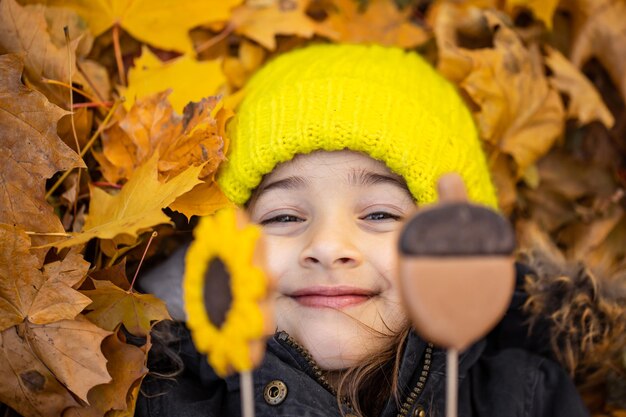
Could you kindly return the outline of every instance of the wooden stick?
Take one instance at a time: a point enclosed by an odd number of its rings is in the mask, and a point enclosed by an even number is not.
[[[255,417],[254,405],[253,382],[252,375],[252,371],[244,371],[240,373],[241,396],[241,400],[243,413],[243,417]]]
[[[457,417],[458,397],[458,350],[450,347],[447,351],[446,383],[446,417]]]

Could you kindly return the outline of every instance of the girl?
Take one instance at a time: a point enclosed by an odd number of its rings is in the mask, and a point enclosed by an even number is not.
[[[397,260],[397,241],[403,220],[419,205],[436,201],[435,184],[440,175],[453,171],[462,175],[472,201],[496,207],[496,198],[471,115],[451,85],[438,75],[418,54],[377,46],[347,45],[315,45],[282,55],[261,69],[246,86],[245,96],[228,128],[232,146],[217,179],[223,191],[234,203],[246,207],[253,221],[264,227],[268,269],[277,280],[276,316],[277,332],[269,341],[264,362],[254,373],[257,416],[441,416],[445,409],[445,352],[415,335],[401,306],[395,269]],[[554,362],[520,349],[501,348],[502,330],[499,339],[481,340],[461,354],[459,365],[459,416],[583,416],[588,415],[567,374]],[[185,368],[175,382],[148,378],[142,388],[144,395],[138,402],[138,415],[154,416],[240,416],[238,376],[219,379],[195,351],[185,330],[180,328],[180,354]]]

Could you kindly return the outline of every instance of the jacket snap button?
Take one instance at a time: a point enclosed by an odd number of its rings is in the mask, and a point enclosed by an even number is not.
[[[426,413],[424,409],[421,405],[418,405],[413,412],[413,417],[425,417],[426,415]]]
[[[287,387],[285,383],[279,380],[273,380],[266,385],[264,389],[264,398],[266,402],[271,405],[277,405],[283,402],[286,397],[288,392]]]

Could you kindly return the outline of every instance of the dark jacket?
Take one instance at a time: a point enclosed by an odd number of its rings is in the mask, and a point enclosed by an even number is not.
[[[520,306],[525,298],[524,292],[517,289],[507,315],[488,337],[480,341],[461,354],[459,360],[459,417],[480,416],[498,416],[575,417],[589,415],[568,375],[556,362],[535,352],[549,354],[549,349],[541,340],[541,331],[535,340],[528,340]],[[179,340],[178,350],[185,366],[183,373],[173,380],[149,376],[144,380],[135,415],[152,417],[171,416],[186,417],[241,416],[239,379],[237,375],[222,379],[216,376],[206,361],[206,357],[197,353],[186,329],[178,326]],[[284,333],[278,333],[268,341],[267,350],[263,363],[253,374],[257,417],[281,416],[298,417],[314,417],[341,416],[335,396],[318,383],[307,360],[289,343]],[[380,415],[385,417],[408,416],[445,416],[445,376],[446,352],[427,343],[414,334],[409,333],[400,368],[399,383],[401,389],[400,402],[391,397]],[[271,386],[278,386],[281,381],[286,388],[286,395],[279,395],[280,404],[272,405],[263,397]],[[518,282],[520,288],[523,272],[518,265]]]

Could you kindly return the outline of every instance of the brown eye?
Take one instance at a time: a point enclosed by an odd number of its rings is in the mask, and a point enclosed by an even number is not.
[[[382,221],[383,220],[397,220],[401,217],[387,212],[378,211],[380,212],[374,212],[367,215],[362,218],[364,220]]]
[[[293,215],[283,214],[285,215],[280,215],[264,220],[259,223],[262,225],[266,225],[274,223],[285,223],[298,222],[302,222],[305,220],[303,219]]]

